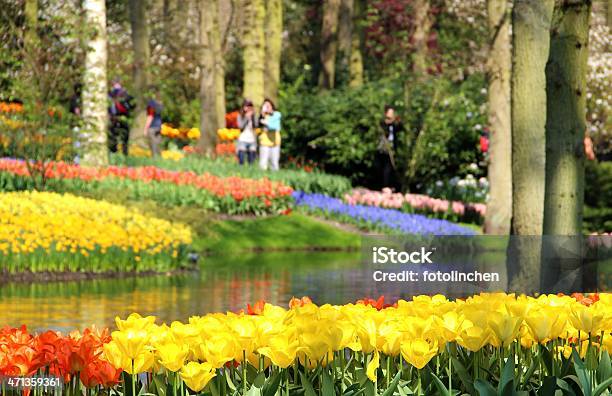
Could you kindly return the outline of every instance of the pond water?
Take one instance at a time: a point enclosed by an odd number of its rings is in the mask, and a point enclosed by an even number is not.
[[[463,297],[486,290],[493,291],[506,289],[507,275],[504,268],[489,264],[490,258],[479,263],[467,258],[453,258],[452,267],[464,271],[491,271],[501,274],[500,282],[449,282],[444,284],[429,282],[373,282],[373,273],[377,268],[363,262],[360,252],[334,252],[298,253],[278,252],[237,256],[203,257],[199,271],[172,276],[156,276],[26,284],[15,283],[0,285],[0,316],[2,325],[17,326],[25,324],[32,330],[52,329],[66,331],[84,328],[93,325],[114,327],[114,316],[125,317],[133,312],[158,316],[158,323],[177,320],[186,321],[190,316],[216,312],[237,311],[259,300],[285,306],[292,297],[310,296],[315,303],[345,304],[365,297],[374,298],[383,294],[390,303],[400,298],[409,299],[412,295],[441,293],[451,297]],[[420,265],[420,271],[436,272],[448,264]],[[407,267],[385,267],[385,270],[400,272]]]
[[[144,315],[155,315],[162,321],[187,320],[189,316],[216,312],[235,311],[262,299],[268,302],[285,306],[293,296],[310,296],[316,301],[339,303],[350,301],[353,291],[343,275],[359,266],[359,253],[279,253],[270,253],[245,255],[237,257],[204,257],[199,271],[172,276],[156,276],[25,284],[16,283],[0,285],[0,309],[3,325],[18,326],[25,323],[31,330],[53,329],[68,331],[89,326],[114,326],[114,316],[124,317],[133,311]]]

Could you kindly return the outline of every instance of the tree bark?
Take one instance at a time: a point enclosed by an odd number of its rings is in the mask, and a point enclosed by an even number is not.
[[[546,69],[547,85],[546,159],[546,175],[544,217],[544,233],[551,235],[579,235],[582,231],[582,219],[584,195],[584,139],[586,127],[586,81],[588,50],[588,39],[591,4],[590,0],[565,0],[555,10],[551,35],[550,53]]]
[[[545,69],[549,51],[550,36],[549,32],[554,0],[515,0],[513,16],[512,89],[512,158],[513,204],[512,232],[518,235],[541,235],[543,224],[545,166],[546,86]]]
[[[509,5],[507,0],[489,0],[487,4],[490,47],[487,67],[488,71],[488,118],[490,134],[488,176],[490,188],[485,223],[485,233],[495,235],[508,235],[510,231],[510,224],[512,216],[512,144],[510,114],[510,84],[511,62],[510,25]]]
[[[362,40],[363,31],[362,33],[362,27],[360,21],[363,15],[364,4],[362,0],[354,0],[352,12],[350,47],[349,72],[349,86],[356,87],[363,85],[363,73]]]
[[[265,96],[271,99],[276,103],[278,98],[278,89],[280,81],[281,68],[280,67],[281,63],[282,41],[283,17],[282,0],[267,0],[266,21],[265,31],[266,37],[266,54],[265,77]]]
[[[133,94],[136,104],[134,119],[130,132],[130,142],[142,146],[146,146],[143,131],[146,120],[146,108],[147,92],[149,81],[150,47],[149,46],[149,29],[147,21],[147,0],[130,0],[128,1],[131,30],[132,46],[134,59],[133,66]]]
[[[83,151],[82,165],[101,166],[108,164],[107,141],[108,114],[107,109],[107,48],[106,15],[105,0],[84,0],[83,4],[86,26],[91,29],[87,46],[83,79],[82,108],[83,127],[82,131],[83,139]]]
[[[201,48],[200,61],[200,91],[201,107],[200,128],[201,134],[199,142],[199,148],[204,153],[210,154],[214,152],[217,138],[216,130],[220,127],[221,119],[219,113],[218,96],[217,91],[219,87],[217,78],[218,68],[218,58],[220,55],[220,40],[218,18],[218,0],[201,0],[199,4],[200,6],[200,44]]]
[[[512,183],[513,187],[511,232],[516,235],[511,239],[508,251],[510,259],[508,269],[510,290],[525,293],[539,292],[542,278],[541,257],[541,241],[538,237],[542,235],[543,223],[545,166],[546,82],[545,69],[549,51],[550,37],[549,30],[555,0],[515,0],[513,11],[513,34],[511,91],[512,151]]]
[[[355,0],[341,0],[339,9],[338,26],[338,55],[344,67],[347,66],[350,60],[350,55],[352,44],[352,36]]]
[[[26,46],[32,46],[37,39],[37,31],[36,31],[38,23],[38,0],[26,0],[25,2],[24,11],[26,23],[26,29],[25,40]]]
[[[335,82],[335,67],[338,43],[338,24],[340,4],[340,0],[325,0],[323,6],[323,17],[321,35],[320,39],[321,43],[320,53],[321,69],[319,80],[319,87],[324,90],[333,89]]]
[[[430,14],[430,0],[415,0],[413,8],[415,29],[412,38],[414,45],[412,60],[412,68],[417,79],[425,78],[427,71],[428,45],[427,45],[433,21]]]
[[[264,82],[265,78],[264,65],[266,52],[265,49],[265,34],[264,30],[265,14],[265,5],[264,0],[244,0],[243,5],[244,15],[246,28],[243,37],[243,45],[244,81],[243,96],[253,101],[254,105],[258,107],[263,103],[265,88]]]

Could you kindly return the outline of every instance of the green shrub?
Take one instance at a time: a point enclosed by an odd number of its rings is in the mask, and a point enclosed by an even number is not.
[[[585,169],[585,204],[595,208],[608,208],[612,207],[612,162],[601,162],[587,161]]]
[[[483,75],[474,75],[459,83],[442,79],[411,83],[408,95],[404,94],[402,81],[394,80],[382,80],[366,84],[359,88],[345,88],[319,94],[305,92],[297,86],[287,88],[283,91],[280,104],[283,115],[283,155],[288,156],[312,159],[328,171],[350,177],[354,184],[377,186],[380,172],[376,170],[375,158],[380,134],[379,125],[385,104],[393,104],[404,121],[406,132],[403,136],[397,158],[398,169],[406,187],[424,189],[423,180],[446,180],[456,176],[461,177],[475,172],[468,167],[483,160],[478,148],[479,132],[486,120],[486,97],[482,89],[485,85]],[[475,176],[484,175],[481,169]],[[404,98],[408,98],[407,107]]]

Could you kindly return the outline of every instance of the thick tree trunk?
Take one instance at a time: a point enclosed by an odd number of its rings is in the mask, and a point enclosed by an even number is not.
[[[266,51],[265,50],[265,37],[264,26],[266,10],[264,0],[244,0],[243,4],[245,28],[243,38],[244,83],[243,96],[253,101],[255,106],[258,107],[262,104],[265,92],[264,84],[265,78],[264,67]]]
[[[281,65],[282,40],[283,18],[282,0],[267,0],[266,21],[265,29],[266,41],[266,54],[265,77],[265,96],[271,99],[276,103],[278,98],[278,90],[280,81]]]
[[[83,152],[82,165],[100,166],[108,164],[107,144],[108,113],[107,108],[107,48],[106,15],[105,0],[84,0],[83,5],[85,13],[85,24],[92,30],[88,39],[83,79],[82,106],[83,129],[82,130],[83,140],[82,144]]]
[[[147,0],[129,0],[129,11],[131,30],[132,46],[134,59],[133,64],[133,93],[136,103],[136,107],[134,115],[134,119],[130,133],[130,142],[142,146],[146,146],[143,131],[146,119],[146,110],[147,92],[149,81],[150,50],[149,45],[149,30],[147,20]]]
[[[544,233],[552,235],[579,235],[582,231],[582,218],[584,195],[584,139],[586,127],[586,80],[588,49],[588,38],[591,4],[590,0],[564,0],[555,11],[551,35],[550,54],[546,70],[547,84],[546,160],[546,188],[544,212]]]
[[[217,78],[218,58],[220,55],[220,46],[218,18],[218,9],[217,0],[201,0],[199,4],[200,6],[200,44],[201,48],[200,61],[200,78],[201,83],[200,88],[201,108],[200,127],[201,135],[199,143],[199,147],[203,153],[211,154],[214,151],[216,143],[216,132],[221,123],[217,98],[218,82]]]
[[[586,127],[586,81],[591,0],[564,0],[558,3],[554,13],[550,38],[550,52],[546,68],[547,88],[546,157],[546,176],[543,233],[556,236],[546,239],[542,254],[546,269],[551,274],[544,279],[545,291],[566,292],[570,291],[587,290],[595,276],[591,273],[592,269],[583,265],[582,241],[577,236],[582,234],[582,220],[584,197],[584,139]]]
[[[555,0],[515,0],[513,16],[512,91],[512,158],[513,190],[513,208],[512,231],[518,235],[541,235],[543,224],[545,166],[546,84],[545,69],[549,51],[550,35],[550,23]]]
[[[430,0],[415,0],[413,8],[415,29],[412,38],[414,45],[412,60],[412,68],[417,79],[421,79],[425,77],[427,72],[428,44],[427,45],[433,21],[430,14]]]
[[[513,187],[511,232],[517,236],[510,242],[509,251],[510,260],[508,270],[511,290],[527,293],[539,292],[541,285],[541,241],[536,237],[542,235],[544,202],[545,158],[546,91],[545,69],[549,51],[550,35],[550,24],[555,0],[515,0],[513,11],[513,33],[511,94],[512,108],[511,114],[512,126],[512,181]]]
[[[488,115],[490,134],[488,176],[490,187],[489,198],[485,223],[485,230],[487,234],[500,235],[508,235],[510,231],[510,225],[512,214],[512,146],[510,112],[510,83],[511,61],[510,24],[509,5],[507,0],[488,0],[488,22],[490,34],[490,48],[487,67],[488,71]]]
[[[336,56],[338,44],[338,24],[340,4],[340,0],[324,0],[323,9],[323,17],[320,44],[320,52],[321,70],[319,78],[319,85],[321,89],[333,89],[335,82],[335,70]]]
[[[350,70],[350,60],[352,44],[352,36],[354,12],[354,0],[341,0],[338,19],[338,46],[337,50],[338,52],[337,57],[341,66],[342,70]]]
[[[363,17],[364,5],[362,0],[354,0],[353,9],[353,13],[351,25],[350,51],[349,68],[349,86],[356,87],[363,85],[363,68],[362,45],[362,28],[359,20]]]

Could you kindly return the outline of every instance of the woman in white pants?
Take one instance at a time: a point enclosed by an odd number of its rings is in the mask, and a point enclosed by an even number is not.
[[[259,124],[262,129],[259,139],[260,165],[261,169],[267,170],[269,166],[272,170],[279,170],[280,150],[281,138],[280,134],[281,126],[281,113],[275,110],[273,102],[269,99],[264,99],[260,113]]]

